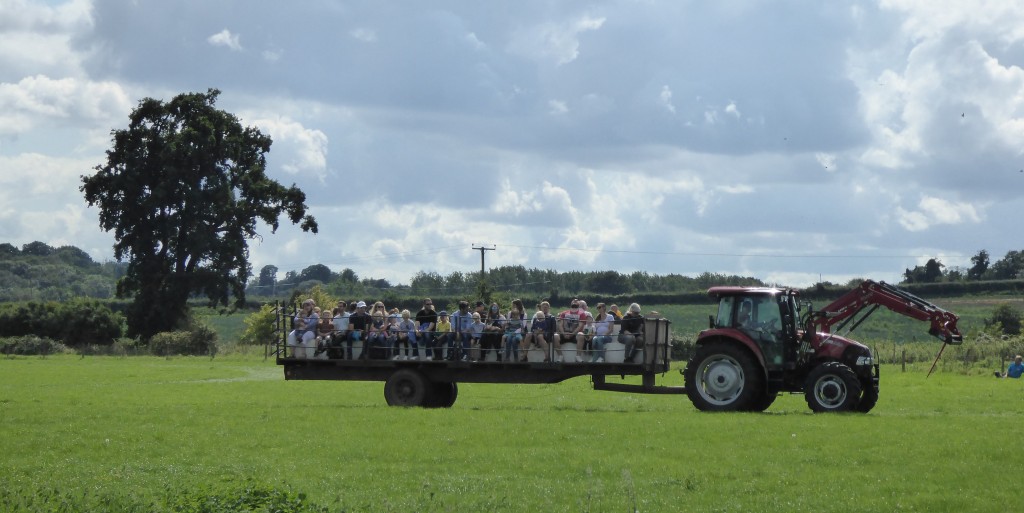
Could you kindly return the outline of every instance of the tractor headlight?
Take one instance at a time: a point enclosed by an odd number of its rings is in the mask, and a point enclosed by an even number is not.
[[[861,356],[857,358],[856,363],[857,366],[869,366],[874,364],[873,356]]]

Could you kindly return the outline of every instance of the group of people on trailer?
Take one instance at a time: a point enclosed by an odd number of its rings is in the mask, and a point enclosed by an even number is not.
[[[633,302],[623,315],[616,305],[597,304],[593,314],[584,300],[573,299],[566,310],[554,315],[547,299],[539,303],[534,314],[529,317],[521,299],[513,300],[510,309],[504,314],[498,302],[487,305],[479,300],[471,310],[469,301],[460,301],[456,312],[435,311],[432,299],[423,300],[422,309],[414,315],[408,310],[388,309],[378,300],[369,309],[364,301],[339,302],[330,314],[323,313],[312,298],[305,300],[300,309],[291,319],[292,330],[287,335],[287,344],[294,358],[377,359],[409,360],[419,358],[422,350],[424,360],[483,361],[491,351],[496,352],[498,362],[525,362],[530,348],[538,348],[544,353],[544,362],[563,361],[562,344],[575,342],[575,363],[583,362],[584,351],[589,351],[589,360],[594,363],[604,362],[606,344],[616,340],[624,345],[624,361],[631,361],[643,344],[644,321],[639,304]],[[362,351],[355,356],[352,349],[357,342],[362,342]]]

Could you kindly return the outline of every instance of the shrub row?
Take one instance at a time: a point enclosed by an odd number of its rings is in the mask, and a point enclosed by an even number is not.
[[[214,356],[217,351],[216,340],[218,335],[212,329],[205,325],[195,322],[187,331],[162,332],[155,335],[150,339],[149,346],[150,352],[154,355],[162,356],[181,355],[205,355]]]
[[[0,337],[20,337],[30,335],[57,340],[70,347],[75,347],[86,344],[109,345],[122,335],[123,315],[114,312],[104,304],[95,300],[77,299],[65,302],[36,302],[4,303],[0,304]]]
[[[25,336],[0,338],[0,354],[9,355],[46,355],[65,352],[66,348],[64,345],[51,339],[32,335]]]

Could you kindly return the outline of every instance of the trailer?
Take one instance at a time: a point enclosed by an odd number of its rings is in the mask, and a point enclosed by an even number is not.
[[[640,356],[630,361],[610,357],[600,363],[577,363],[573,356],[557,362],[553,348],[546,361],[513,362],[487,361],[377,360],[296,357],[287,346],[285,306],[278,306],[278,338],[272,350],[288,379],[384,381],[385,400],[392,406],[451,407],[458,396],[458,383],[557,383],[574,377],[590,375],[594,389],[636,393],[687,394],[694,406],[703,411],[765,411],[781,393],[803,394],[809,408],[816,412],[870,412],[879,398],[880,367],[871,348],[846,336],[880,307],[930,324],[928,332],[945,344],[962,344],[957,315],[888,283],[868,280],[817,311],[809,301],[799,300],[799,291],[790,288],[722,286],[709,288],[708,295],[718,302],[718,315],[709,316],[709,327],[697,335],[694,353],[682,371],[685,387],[655,385],[655,377],[670,370],[672,340],[669,320],[655,316],[644,317]],[[641,376],[641,384],[607,383],[606,376]],[[562,353],[577,350],[573,342],[562,347]],[[605,350],[616,351],[609,343]]]
[[[607,359],[602,363],[576,362],[572,355],[558,362],[556,349],[551,346],[547,362],[538,360],[546,356],[538,349],[530,350],[528,362],[501,362],[484,359],[477,361],[454,361],[419,358],[406,360],[360,358],[365,347],[357,342],[352,359],[339,358],[337,354],[320,353],[314,357],[299,357],[287,343],[288,321],[297,311],[296,307],[280,304],[276,307],[277,321],[275,342],[270,346],[270,353],[283,368],[285,380],[377,381],[384,382],[384,397],[388,405],[439,408],[451,407],[457,400],[459,383],[549,384],[589,375],[596,390],[660,394],[685,394],[683,387],[659,386],[655,384],[656,375],[669,372],[671,361],[671,321],[658,317],[644,317],[644,336],[638,342],[638,351],[632,361],[625,361],[620,344],[614,341],[606,346]],[[641,376],[641,384],[607,383],[606,376]],[[575,354],[575,342],[563,344],[562,354]]]

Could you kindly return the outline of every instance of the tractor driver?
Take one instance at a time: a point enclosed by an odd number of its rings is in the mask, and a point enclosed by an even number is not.
[[[751,301],[746,300],[741,303],[739,313],[737,317],[737,326],[746,329],[753,328],[753,322],[751,314],[752,306]]]

